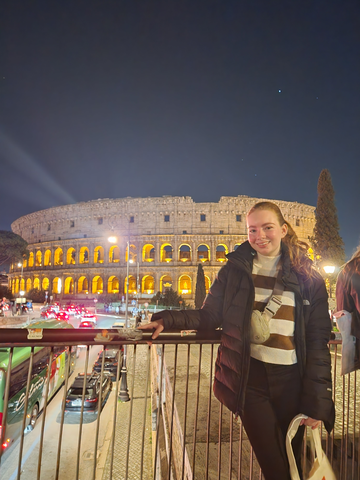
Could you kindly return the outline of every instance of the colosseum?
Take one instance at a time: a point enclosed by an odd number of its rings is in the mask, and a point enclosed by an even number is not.
[[[36,288],[46,291],[60,300],[94,298],[103,293],[125,295],[127,286],[127,267],[129,271],[128,295],[137,295],[143,303],[157,292],[172,288],[182,295],[186,301],[192,303],[194,297],[198,264],[203,263],[207,291],[213,281],[219,268],[226,260],[226,255],[247,239],[245,216],[251,206],[262,199],[240,195],[236,197],[221,197],[218,203],[195,203],[191,197],[170,196],[141,198],[102,199],[46,209],[22,217],[11,223],[12,230],[28,241],[29,257],[24,263],[10,266],[9,285],[14,294]],[[315,220],[314,207],[300,203],[273,200],[280,207],[287,221],[291,223],[300,239],[307,241],[313,231]]]

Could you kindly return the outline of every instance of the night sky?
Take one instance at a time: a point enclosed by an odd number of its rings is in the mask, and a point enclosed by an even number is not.
[[[286,0],[233,0],[112,0],[60,0],[3,0],[0,9],[0,200],[1,204],[0,229],[9,230],[13,220],[37,210],[92,199],[173,195],[190,196],[197,202],[218,202],[221,196],[245,195],[305,203],[316,206],[318,176],[327,167],[332,177],[341,232],[348,258],[360,242],[360,4],[357,0]]]

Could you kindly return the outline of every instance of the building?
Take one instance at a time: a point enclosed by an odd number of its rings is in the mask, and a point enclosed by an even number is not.
[[[246,225],[246,213],[253,204],[264,199],[241,195],[236,197],[221,197],[218,203],[195,203],[191,197],[175,197],[171,196],[140,198],[102,199],[46,209],[21,217],[12,223],[12,230],[23,237],[29,244],[30,257],[22,266],[12,265],[9,274],[9,286],[16,295],[20,290],[28,291],[32,288],[38,288],[63,299],[76,297],[78,299],[93,298],[102,293],[125,295],[126,291],[126,274],[129,266],[129,295],[136,295],[138,284],[140,299],[151,298],[156,292],[174,288],[189,302],[194,299],[198,263],[203,263],[207,291],[215,278],[217,272],[226,259],[226,254],[233,250],[247,238]],[[274,200],[293,227],[300,239],[307,241],[312,234],[315,222],[314,207],[299,203]],[[129,242],[130,248],[129,265],[127,265],[127,246]]]

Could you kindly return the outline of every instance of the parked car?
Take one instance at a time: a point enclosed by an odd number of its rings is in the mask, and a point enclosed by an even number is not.
[[[89,313],[85,313],[80,316],[81,322],[86,321],[93,322],[96,326],[97,320],[97,318],[95,314]]]
[[[60,310],[60,311],[56,313],[56,317],[58,321],[59,320],[69,321],[69,315],[66,311]]]
[[[65,411],[80,412],[82,405],[82,399],[84,380],[85,382],[84,413],[91,412],[96,413],[100,408],[99,402],[100,390],[102,393],[102,405],[106,402],[108,394],[109,394],[112,388],[112,381],[109,375],[104,375],[101,383],[100,374],[93,372],[90,374],[78,374],[73,383],[68,390],[66,400]]]
[[[47,308],[47,309],[41,311],[40,317],[47,319],[52,318],[56,318],[56,316],[57,312],[51,308]]]
[[[95,325],[94,322],[85,320],[85,321],[80,322],[78,328],[84,328],[91,329],[95,329]]]
[[[120,379],[120,374],[123,362],[123,345],[118,348],[107,348],[99,353],[99,355],[93,367],[93,371],[101,373],[102,359],[104,355],[104,372],[108,372],[110,374],[113,381],[116,381],[116,375],[118,371]]]

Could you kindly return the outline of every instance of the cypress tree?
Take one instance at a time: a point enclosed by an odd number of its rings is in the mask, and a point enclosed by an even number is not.
[[[195,295],[195,308],[198,309],[202,306],[206,296],[206,292],[205,279],[203,268],[201,262],[198,266],[197,277]]]
[[[315,222],[314,235],[311,240],[314,248],[315,255],[320,257],[322,263],[332,263],[336,266],[341,266],[345,261],[344,243],[339,232],[339,226],[337,214],[337,210],[335,204],[335,194],[331,179],[330,173],[327,169],[323,169],[320,174],[317,188],[318,196],[317,205],[315,213]]]

